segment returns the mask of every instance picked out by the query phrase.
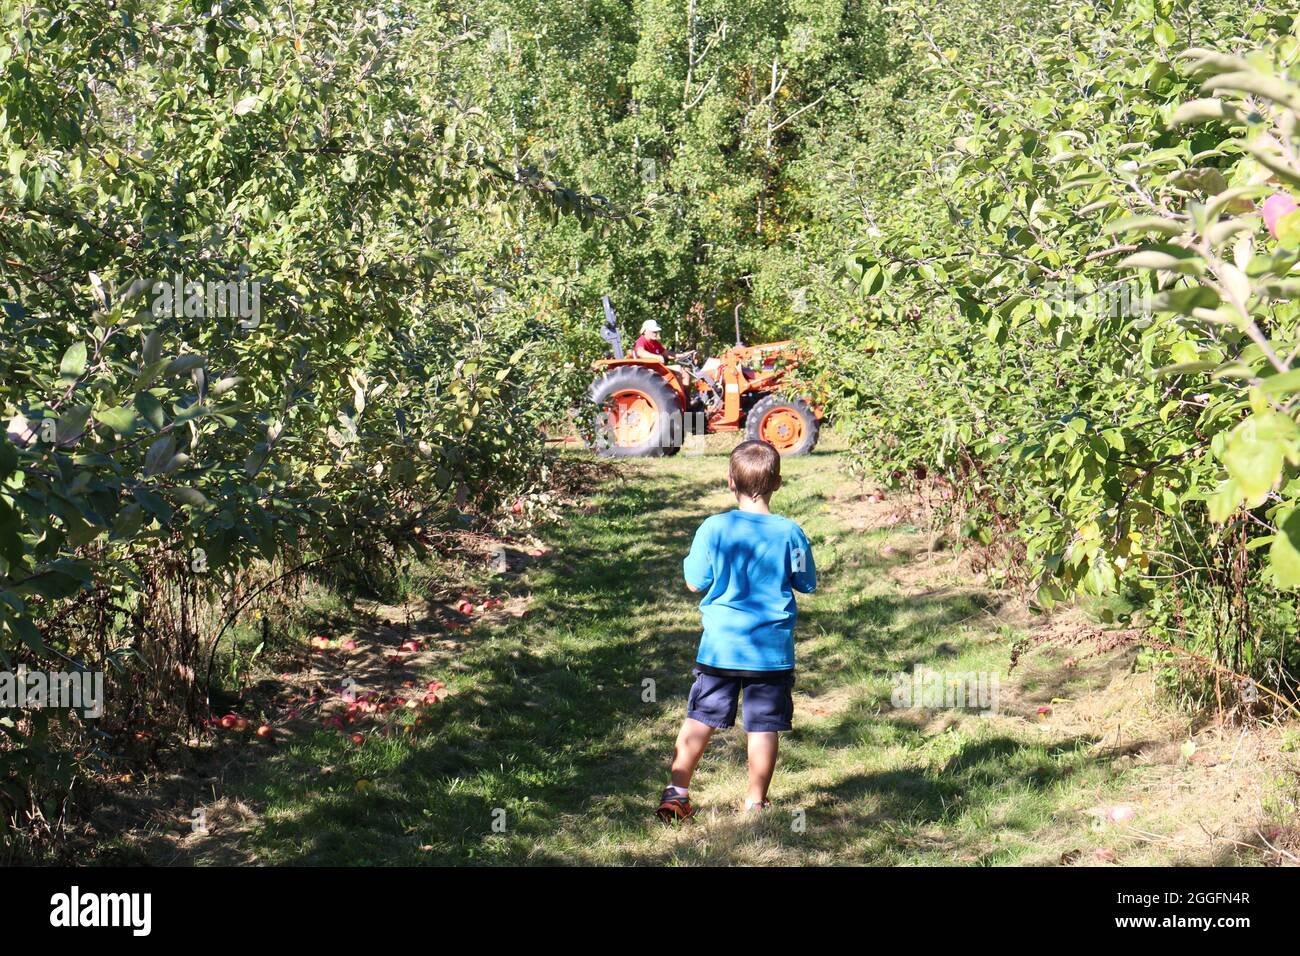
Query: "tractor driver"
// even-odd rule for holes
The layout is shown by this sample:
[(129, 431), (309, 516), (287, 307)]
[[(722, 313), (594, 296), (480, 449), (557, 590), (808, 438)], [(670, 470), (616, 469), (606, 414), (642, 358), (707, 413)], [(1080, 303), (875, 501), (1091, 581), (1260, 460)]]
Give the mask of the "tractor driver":
[(680, 365), (668, 364), (669, 359), (676, 359), (680, 356), (691, 356), (694, 352), (669, 353), (661, 342), (661, 328), (655, 320), (646, 320), (641, 327), (639, 336), (634, 345), (633, 357), (638, 359), (663, 363), (676, 375), (684, 388), (688, 385), (688, 374)]

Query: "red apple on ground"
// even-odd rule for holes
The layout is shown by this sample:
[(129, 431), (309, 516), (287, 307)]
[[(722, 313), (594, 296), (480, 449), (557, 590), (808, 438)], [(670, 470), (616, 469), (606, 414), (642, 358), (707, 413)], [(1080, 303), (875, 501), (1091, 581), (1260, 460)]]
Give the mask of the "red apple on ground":
[(1107, 810), (1106, 819), (1113, 823), (1123, 823), (1135, 818), (1135, 811), (1131, 806), (1125, 805), (1118, 805)]

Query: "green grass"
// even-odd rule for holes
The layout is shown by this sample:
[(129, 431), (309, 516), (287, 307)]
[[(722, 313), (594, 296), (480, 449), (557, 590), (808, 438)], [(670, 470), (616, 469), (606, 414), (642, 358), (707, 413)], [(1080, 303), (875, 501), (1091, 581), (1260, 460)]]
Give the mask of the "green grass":
[[(855, 532), (835, 515), (831, 498), (854, 490), (834, 449), (784, 462), (785, 482), (772, 507), (800, 522), (813, 542), (821, 579), (817, 594), (800, 598), (795, 730), (785, 736), (772, 794), (777, 808), (755, 820), (737, 813), (745, 781), (744, 737), (739, 728), (715, 736), (692, 787), (701, 815), (686, 826), (665, 828), (650, 816), (684, 707), (699, 632), (696, 602), (680, 582), (681, 559), (704, 516), (732, 506), (725, 487), (726, 442), (712, 439), (706, 453), (632, 464), (625, 480), (603, 484), (590, 515), (576, 511), (542, 534), (554, 550), (513, 587), (532, 596), (530, 613), (504, 627), (477, 627), (445, 669), (425, 675), (448, 680), (453, 692), (434, 713), (427, 737), (372, 738), (360, 748), (325, 730), (281, 747), (230, 793), (259, 810), (260, 823), (241, 838), (259, 862), (288, 864), (557, 863), (630, 864), (750, 863), (983, 864), (1054, 863), (1065, 850), (1106, 845), (1079, 810), (1115, 795), (1126, 777), (1087, 738), (1049, 737), (1030, 721), (957, 716), (946, 730), (890, 707), (891, 674), (920, 666), (951, 672), (1006, 670), (1011, 632), (985, 613), (979, 592), (966, 587), (907, 592), (885, 574), (909, 555), (882, 551), (887, 531)], [(656, 701), (642, 701), (646, 680), (655, 681)]]

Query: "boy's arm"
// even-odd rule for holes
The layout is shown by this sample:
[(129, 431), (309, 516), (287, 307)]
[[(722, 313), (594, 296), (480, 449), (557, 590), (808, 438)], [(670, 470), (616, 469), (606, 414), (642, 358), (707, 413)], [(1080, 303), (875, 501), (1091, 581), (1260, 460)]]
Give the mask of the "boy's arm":
[(794, 538), (791, 544), (791, 580), (793, 588), (802, 593), (812, 593), (816, 588), (816, 570), (811, 545), (803, 531), (796, 527)]
[(696, 592), (707, 590), (713, 582), (712, 559), (712, 536), (706, 522), (697, 529), (690, 550), (683, 563), (683, 571), (686, 584), (689, 590)]

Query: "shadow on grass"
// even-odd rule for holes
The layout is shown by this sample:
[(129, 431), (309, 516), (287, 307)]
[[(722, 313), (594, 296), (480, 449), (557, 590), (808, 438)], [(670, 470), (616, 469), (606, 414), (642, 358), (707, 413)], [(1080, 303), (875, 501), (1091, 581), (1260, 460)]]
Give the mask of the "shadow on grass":
[[(694, 600), (680, 585), (681, 562), (709, 499), (723, 488), (717, 475), (698, 477), (676, 468), (647, 472), (596, 497), (598, 509), (547, 529), (554, 551), (529, 572), (534, 604), (527, 616), (495, 631), (472, 631), (458, 651), (459, 677), (423, 732), (351, 747), (337, 735), (323, 732), (268, 759), (240, 794), (266, 810), (255, 842), (271, 862), (330, 864), (657, 862), (681, 859), (678, 849), (647, 839), (649, 801), (662, 781), (700, 632)], [(796, 729), (791, 736), (791, 767), (865, 746), (902, 748), (914, 756), (908, 765), (849, 773), (840, 779), (789, 793), (783, 798), (808, 810), (808, 833), (773, 837), (800, 854), (841, 851), (853, 862), (892, 862), (928, 824), (959, 826), (1012, 793), (1045, 791), (1080, 768), (1090, 741), (1071, 741), (1060, 754), (1003, 736), (966, 743), (943, 764), (928, 764), (924, 733), (860, 699), (832, 719)], [(982, 596), (960, 591), (915, 596), (867, 591), (903, 560), (870, 553), (863, 535), (832, 531), (820, 540), (855, 560), (833, 563), (820, 583), (838, 602), (808, 600), (800, 614), (799, 692), (816, 696), (843, 684), (956, 655), (960, 648), (936, 638), (982, 611)], [(826, 497), (792, 479), (792, 518), (811, 518)], [(655, 681), (655, 702), (643, 702), (647, 679)]]

